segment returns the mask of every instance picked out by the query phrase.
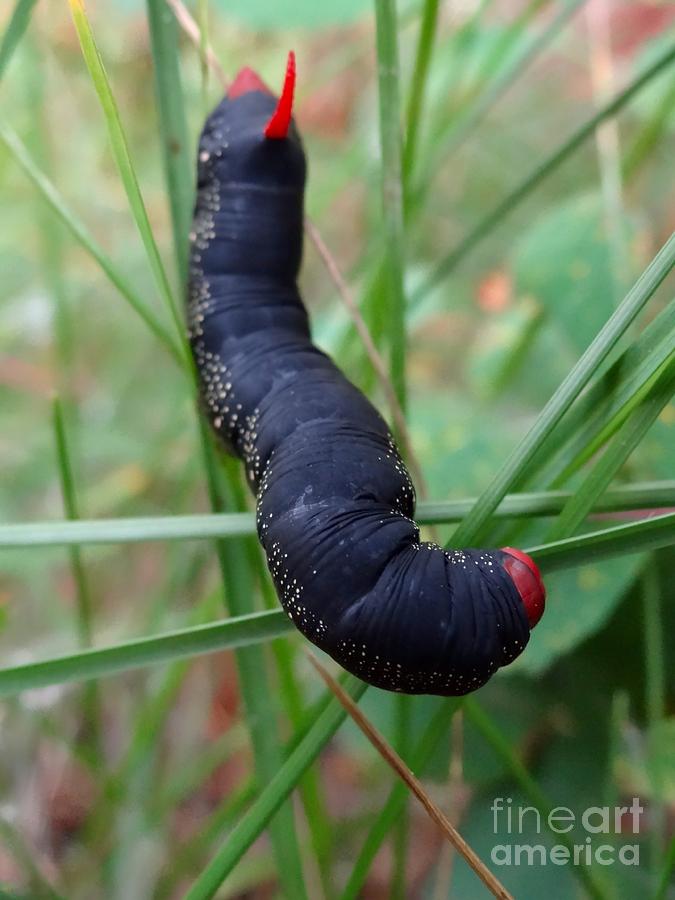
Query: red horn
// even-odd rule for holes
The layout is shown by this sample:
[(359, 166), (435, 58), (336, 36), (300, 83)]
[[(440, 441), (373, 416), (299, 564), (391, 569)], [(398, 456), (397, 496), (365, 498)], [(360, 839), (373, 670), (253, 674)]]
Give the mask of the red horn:
[(282, 139), (287, 137), (291, 118), (296, 75), (295, 56), (294, 52), (290, 50), (288, 57), (284, 85), (275, 111), (265, 127), (264, 133), (267, 138), (274, 139)]

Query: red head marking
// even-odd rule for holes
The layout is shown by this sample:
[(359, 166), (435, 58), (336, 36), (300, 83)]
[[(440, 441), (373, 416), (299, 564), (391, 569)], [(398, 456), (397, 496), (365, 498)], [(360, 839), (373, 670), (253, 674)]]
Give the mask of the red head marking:
[(248, 67), (244, 67), (238, 73), (227, 91), (227, 98), (234, 99), (246, 93), (253, 91), (259, 91), (270, 94), (271, 92), (267, 86), (256, 72)]
[(503, 546), (502, 550), (506, 555), (503, 561), (503, 565), (513, 582), (521, 597), (526, 613), (530, 627), (533, 628), (539, 621), (544, 612), (546, 592), (538, 567), (529, 555), (517, 549)]
[(295, 56), (294, 51), (289, 51), (284, 84), (277, 106), (264, 131), (265, 137), (272, 139), (282, 139), (287, 137), (292, 113), (292, 108), (296, 76)]

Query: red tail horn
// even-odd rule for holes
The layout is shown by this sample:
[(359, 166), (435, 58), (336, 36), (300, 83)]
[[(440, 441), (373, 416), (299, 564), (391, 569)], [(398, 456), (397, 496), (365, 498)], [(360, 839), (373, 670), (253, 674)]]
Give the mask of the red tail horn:
[(296, 76), (295, 56), (294, 52), (290, 50), (288, 57), (285, 78), (282, 92), (275, 111), (266, 126), (264, 132), (266, 137), (272, 139), (282, 139), (287, 136), (290, 124)]

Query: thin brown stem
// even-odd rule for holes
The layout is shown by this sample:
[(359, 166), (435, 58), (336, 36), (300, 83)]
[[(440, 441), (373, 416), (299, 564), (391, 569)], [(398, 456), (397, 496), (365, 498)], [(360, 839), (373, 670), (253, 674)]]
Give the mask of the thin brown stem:
[(228, 88), (229, 82), (221, 65), (215, 53), (210, 44), (202, 42), (201, 30), (190, 12), (181, 0), (166, 0), (167, 5), (171, 8), (179, 25), (202, 55), (205, 55), (206, 61), (219, 80), (224, 90)]
[(418, 799), (432, 820), (438, 825), (444, 836), (462, 856), (493, 895), (500, 900), (513, 900), (512, 896), (486, 866), (449, 820), (429, 796), (420, 782), (401, 758), (368, 720), (351, 698), (335, 680), (312, 653), (308, 653), (310, 661), (326, 684), (360, 729), (388, 764), (404, 782), (409, 789)]
[(405, 417), (388, 374), (387, 367), (374, 342), (353, 295), (344, 278), (335, 260), (325, 243), (316, 225), (306, 216), (305, 228), (332, 280), (351, 318), (382, 389), (395, 426), (403, 445), (402, 449), (407, 462), (420, 489), (420, 494), (423, 498), (426, 494), (424, 478), (412, 447)]

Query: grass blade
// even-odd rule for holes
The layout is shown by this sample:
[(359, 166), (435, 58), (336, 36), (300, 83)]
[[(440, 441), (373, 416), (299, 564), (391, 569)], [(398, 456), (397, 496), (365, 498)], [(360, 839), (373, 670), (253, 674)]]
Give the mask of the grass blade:
[[(52, 408), (52, 417), (57, 453), (61, 489), (66, 516), (71, 521), (79, 519), (72, 465), (67, 443), (64, 413), (62, 405), (58, 397), (54, 397)], [(76, 587), (79, 639), (82, 647), (92, 646), (92, 618), (90, 594), (79, 546), (70, 546), (71, 566)]]
[(543, 572), (547, 572), (576, 567), (588, 563), (623, 555), (638, 553), (661, 548), (675, 544), (675, 513), (668, 513), (625, 525), (621, 525), (534, 547), (527, 550), (529, 554), (536, 557), (537, 563)]
[(675, 867), (675, 836), (672, 836), (663, 865), (658, 887), (654, 896), (654, 900), (666, 900), (669, 887), (671, 883), (672, 872)]
[[(294, 631), (294, 626), (280, 609), (250, 614), (99, 648), (0, 670), (0, 696), (7, 696), (29, 689), (104, 676), (216, 651), (267, 642)], [(631, 553), (638, 553), (675, 544), (675, 513), (669, 513), (527, 549), (544, 572), (576, 567), (600, 560)]]
[(647, 771), (651, 789), (650, 867), (654, 886), (658, 885), (659, 875), (658, 869), (666, 832), (667, 814), (666, 787), (668, 765), (658, 747), (658, 729), (665, 720), (667, 711), (666, 699), (667, 693), (667, 682), (663, 635), (667, 633), (662, 613), (661, 590), (657, 559), (653, 556), (647, 560), (642, 579), (643, 588), (642, 605), (643, 652), (645, 681), (645, 693), (644, 697), (647, 723)]
[[(71, 520), (77, 520), (79, 516), (72, 462), (68, 447), (64, 410), (59, 398), (55, 397), (53, 401), (52, 414), (61, 489), (66, 516)], [(92, 610), (90, 589), (79, 545), (68, 547), (72, 575), (75, 587), (75, 594), (79, 643), (82, 648), (89, 648), (92, 644)], [(83, 716), (86, 728), (83, 737), (83, 747), (92, 758), (100, 762), (102, 758), (102, 716), (101, 703), (97, 685), (93, 680), (84, 685), (83, 704)]]
[(100, 102), (108, 130), (113, 156), (125, 189), (132, 214), (143, 243), (151, 270), (160, 295), (170, 313), (180, 340), (184, 344), (184, 326), (157, 247), (129, 151), (118, 108), (110, 87), (109, 81), (85, 11), (83, 0), (69, 0), (70, 9), (86, 65)]
[[(282, 763), (281, 744), (278, 722), (277, 695), (269, 683), (264, 648), (252, 646), (241, 649), (236, 658), (241, 689), (254, 752), (256, 776), (260, 784), (269, 784)], [(255, 564), (259, 558), (242, 537), (235, 541), (216, 541), (215, 548), (228, 609), (235, 615), (243, 616), (251, 611)], [(301, 900), (306, 895), (292, 806), (286, 805), (270, 827), (281, 887), (286, 895)], [(244, 503), (237, 462), (232, 459), (225, 460), (223, 468), (225, 478), (219, 478), (214, 446), (203, 421), (199, 421), (202, 452), (210, 504), (216, 513), (224, 508), (241, 508)]]
[(270, 612), (255, 613), (133, 640), (102, 648), (91, 649), (42, 661), (0, 670), (0, 696), (8, 696), (29, 689), (90, 679), (136, 669), (155, 664), (225, 649), (232, 649), (271, 640), (285, 634), (293, 629), (293, 625), (281, 610)]
[(664, 71), (675, 59), (675, 45), (671, 45), (661, 54), (617, 96), (603, 106), (574, 132), (572, 136), (557, 149), (512, 191), (489, 213), (467, 235), (436, 267), (432, 272), (411, 294), (411, 302), (418, 302), (451, 273), (478, 245), (496, 227), (544, 180), (551, 174), (591, 137), (600, 124), (618, 113), (638, 92)]
[(669, 119), (675, 103), (675, 79), (664, 95), (653, 117), (636, 137), (634, 142), (626, 153), (622, 162), (622, 176), (625, 182), (629, 182), (639, 170), (644, 161), (659, 142), (664, 133), (667, 133)]
[(602, 456), (595, 464), (574, 494), (568, 501), (549, 532), (548, 537), (552, 541), (570, 535), (583, 521), (593, 505), (602, 494), (625, 461), (637, 446), (671, 398), (675, 384), (675, 366), (670, 366), (648, 397), (634, 411), (630, 417), (619, 430)]
[[(0, 525), (0, 548), (37, 548), (51, 546), (86, 545), (210, 539), (225, 539), (255, 534), (255, 521), (252, 513), (217, 513), (212, 514), (89, 520), (46, 522)], [(675, 506), (675, 480), (619, 486), (605, 492), (593, 507), (593, 512), (602, 513), (649, 509), (666, 509)], [(497, 518), (522, 518), (556, 516), (572, 495), (570, 491), (554, 491), (512, 494), (505, 497), (495, 512)], [(475, 497), (463, 500), (422, 502), (418, 507), (417, 521), (422, 524), (441, 524), (461, 521), (477, 502)]]
[(406, 136), (402, 164), (403, 181), (408, 189), (412, 180), (418, 140), (419, 128), (423, 110), (428, 72), (437, 28), (439, 5), (439, 0), (424, 0), (424, 4), (413, 73), (407, 107), (406, 126)]
[(109, 280), (144, 322), (155, 336), (181, 365), (185, 365), (186, 358), (182, 347), (175, 337), (171, 335), (152, 310), (115, 266), (95, 240), (87, 228), (68, 207), (54, 186), (33, 161), (27, 149), (18, 136), (6, 123), (0, 121), (0, 139), (58, 217), (71, 233), (79, 244), (93, 257)]
[(17, 0), (0, 42), (0, 82), (5, 74), (10, 61), (23, 36), (27, 29), (37, 0)]
[(188, 236), (191, 225), (193, 199), (191, 158), (187, 125), (184, 112), (184, 102), (178, 55), (178, 31), (174, 15), (163, 0), (147, 0), (147, 10), (153, 60), (164, 166), (167, 185), (173, 231), (174, 253), (181, 286), (187, 283), (188, 249)]
[(403, 283), (405, 251), (403, 220), (402, 162), (397, 20), (395, 0), (375, 0), (379, 98), (380, 139), (382, 162), (382, 199), (385, 239), (385, 258), (390, 291), (387, 300), (387, 319), (389, 323), (390, 377), (400, 405), (405, 412), (406, 405), (405, 363), (406, 353), (405, 316), (405, 297)]
[[(214, 896), (218, 889), (265, 827), (274, 814), (296, 786), (305, 771), (315, 759), (346, 717), (346, 712), (337, 700), (333, 699), (301, 741), (296, 747), (260, 796), (231, 832), (225, 843), (187, 893), (186, 900), (205, 900)], [(358, 700), (366, 690), (366, 685), (351, 677), (347, 683), (347, 691), (353, 700)]]
[(675, 234), (673, 234), (627, 295), (543, 409), (530, 431), (510, 455), (468, 516), (463, 521), (453, 536), (453, 543), (460, 545), (479, 540), (482, 531), (500, 502), (511, 487), (523, 476), (536, 452), (556, 426), (656, 290), (672, 269), (675, 262)]
[(675, 299), (660, 315), (656, 317), (619, 359), (591, 387), (552, 436), (555, 443), (547, 441), (544, 449), (560, 446), (577, 431), (576, 437), (566, 451), (564, 466), (560, 471), (560, 460), (556, 464), (559, 472), (553, 480), (552, 487), (559, 487), (600, 449), (618, 429), (636, 406), (648, 393), (663, 366), (675, 355)]
[[(486, 115), (510, 88), (525, 72), (542, 51), (549, 46), (580, 8), (588, 0), (572, 0), (562, 3), (562, 7), (546, 28), (532, 38), (526, 40), (511, 60), (507, 62), (502, 72), (489, 82), (487, 87), (470, 106), (460, 112), (459, 118), (452, 123), (452, 130), (447, 140), (434, 149), (434, 154), (439, 158), (454, 152), (457, 148), (473, 131), (480, 123)], [(435, 166), (432, 162), (430, 171), (435, 171)]]

